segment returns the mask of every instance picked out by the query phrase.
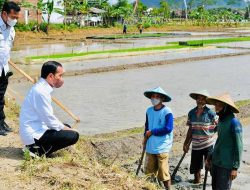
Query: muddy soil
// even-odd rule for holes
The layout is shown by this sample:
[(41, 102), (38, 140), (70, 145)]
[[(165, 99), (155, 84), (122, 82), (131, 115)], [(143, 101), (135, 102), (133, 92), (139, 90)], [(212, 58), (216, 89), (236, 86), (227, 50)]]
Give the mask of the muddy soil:
[[(97, 141), (99, 140), (94, 140), (91, 142), (97, 153), (97, 157), (108, 165), (114, 163), (122, 166), (126, 170), (131, 173), (135, 173), (138, 166), (140, 155), (141, 157), (143, 134), (135, 134), (129, 135), (125, 137), (116, 137), (116, 133), (112, 133), (114, 138), (112, 139)], [(170, 166), (170, 171), (172, 173), (179, 161), (183, 153), (182, 148), (183, 143), (186, 136), (187, 128), (185, 124), (186, 122), (186, 116), (184, 116), (176, 119), (174, 130), (174, 143), (169, 162)], [(192, 151), (189, 151), (182, 163), (176, 175), (180, 182), (174, 184), (174, 188), (179, 190), (194, 189), (202, 189), (202, 184), (196, 185), (192, 183), (193, 176), (189, 174), (189, 165), (191, 157), (190, 152)], [(250, 150), (247, 150), (247, 147), (244, 147), (244, 154), (243, 158), (239, 172), (244, 177), (236, 179), (233, 183), (236, 187), (232, 189), (240, 189), (239, 184), (249, 185), (247, 181), (245, 180), (247, 171), (246, 167), (250, 169), (250, 165), (248, 161), (246, 161), (247, 157), (246, 152), (249, 154)], [(250, 113), (250, 105), (245, 105), (240, 108), (240, 113), (236, 116), (241, 119), (245, 119), (249, 117)], [(209, 174), (207, 182), (207, 189), (211, 189), (211, 178)], [(110, 134), (105, 134), (101, 135), (96, 135), (94, 139), (102, 138), (102, 140), (106, 136), (110, 136)], [(139, 176), (143, 176), (143, 165), (141, 171)], [(202, 178), (204, 178), (204, 171), (202, 171)]]

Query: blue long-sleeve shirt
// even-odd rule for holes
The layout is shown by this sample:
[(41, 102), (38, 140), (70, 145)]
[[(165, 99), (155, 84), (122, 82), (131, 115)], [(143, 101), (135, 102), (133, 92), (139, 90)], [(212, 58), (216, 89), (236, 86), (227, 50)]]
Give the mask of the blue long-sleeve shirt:
[(173, 139), (173, 116), (172, 112), (169, 107), (164, 106), (160, 109), (155, 111), (154, 107), (147, 108), (145, 127), (145, 133), (149, 130), (153, 133), (150, 137), (147, 142), (146, 148), (146, 152), (147, 152), (151, 154), (158, 154), (168, 152), (171, 150)]
[[(173, 114), (171, 113), (167, 114), (165, 117), (166, 123), (164, 127), (162, 128), (156, 128), (151, 130), (152, 134), (153, 135), (158, 136), (162, 136), (167, 134), (171, 132), (172, 132), (173, 128)], [(148, 125), (148, 117), (146, 113), (145, 131), (144, 136), (146, 132), (147, 131), (149, 130)]]

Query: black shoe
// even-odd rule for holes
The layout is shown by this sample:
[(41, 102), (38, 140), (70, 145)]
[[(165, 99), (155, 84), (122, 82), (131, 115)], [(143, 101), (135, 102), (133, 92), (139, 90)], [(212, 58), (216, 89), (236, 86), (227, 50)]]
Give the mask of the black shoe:
[(4, 125), (0, 125), (0, 135), (4, 136), (8, 135), (7, 134), (3, 126)]
[(3, 122), (3, 129), (7, 132), (13, 132), (13, 130), (5, 123), (7, 122)]

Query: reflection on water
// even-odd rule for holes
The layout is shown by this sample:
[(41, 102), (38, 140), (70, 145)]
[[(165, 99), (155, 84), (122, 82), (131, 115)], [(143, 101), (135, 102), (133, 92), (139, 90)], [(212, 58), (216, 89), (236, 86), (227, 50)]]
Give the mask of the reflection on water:
[[(159, 46), (165, 45), (169, 42), (183, 41), (190, 40), (190, 37), (181, 36), (177, 36), (173, 37), (153, 38), (139, 39), (128, 39), (106, 40), (86, 40), (83, 42), (69, 42), (59, 43), (49, 44), (51, 43), (45, 44), (21, 45), (14, 47), (11, 53), (12, 60), (16, 62), (25, 62), (25, 57), (33, 56), (48, 55), (56, 54), (61, 53), (77, 53), (95, 51), (103, 51), (117, 49), (125, 49), (142, 47)], [(223, 36), (203, 36), (199, 37), (192, 37), (191, 39), (194, 40), (208, 39), (217, 38), (223, 38)]]
[[(202, 61), (176, 64), (117, 72), (94, 74), (85, 76), (69, 77), (65, 77), (65, 85), (60, 89), (55, 90), (54, 94), (77, 115), (82, 119), (78, 129), (82, 134), (91, 134), (109, 132), (121, 129), (129, 128), (143, 125), (145, 118), (145, 110), (150, 105), (150, 101), (143, 96), (144, 91), (160, 85), (173, 97), (173, 101), (168, 104), (173, 110), (175, 117), (186, 114), (191, 108), (195, 106), (195, 102), (187, 95), (191, 92), (202, 89), (207, 89), (213, 95), (226, 91), (230, 92), (235, 100), (244, 99), (249, 99), (250, 95), (250, 91), (245, 89), (250, 86), (250, 56), (240, 56), (236, 57), (232, 57)], [(25, 94), (28, 86), (24, 83), (10, 85), (16, 90)], [(71, 120), (60, 110), (56, 110), (58, 117), (64, 121)]]

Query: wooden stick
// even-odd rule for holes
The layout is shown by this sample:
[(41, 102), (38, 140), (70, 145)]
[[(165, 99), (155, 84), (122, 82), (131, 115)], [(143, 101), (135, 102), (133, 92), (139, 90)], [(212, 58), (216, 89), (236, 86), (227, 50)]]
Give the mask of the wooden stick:
[[(174, 170), (171, 176), (171, 180), (174, 181), (175, 181), (175, 176), (182, 162), (186, 155), (186, 153), (184, 152), (180, 160)], [(188, 148), (189, 147), (192, 141), (191, 139), (188, 144)]]
[(186, 153), (183, 153), (183, 154), (180, 160), (174, 170), (172, 175), (171, 176), (171, 180), (174, 181), (175, 180), (175, 176), (182, 162), (185, 157)]
[(144, 144), (143, 149), (140, 160), (139, 159), (139, 164), (136, 172), (136, 176), (138, 176), (139, 173), (142, 165), (145, 152), (146, 148), (146, 144), (145, 146)]
[(203, 190), (206, 190), (206, 186), (208, 173), (208, 169), (206, 167), (205, 171), (205, 175), (203, 185)]
[[(52, 100), (62, 109), (72, 117), (76, 122), (80, 122), (80, 121), (79, 117), (76, 116), (67, 108), (58, 100), (56, 98), (52, 97)], [(18, 67), (17, 66), (16, 64), (10, 61), (9, 60), (9, 64), (14, 68), (20, 73), (26, 77), (27, 79), (33, 83), (35, 83), (35, 80), (22, 70)]]
[(139, 164), (136, 172), (136, 176), (138, 176), (139, 173), (143, 162), (143, 160), (145, 153), (146, 149), (146, 145), (148, 138), (146, 138), (145, 143), (143, 146), (143, 148), (140, 160), (139, 159)]

